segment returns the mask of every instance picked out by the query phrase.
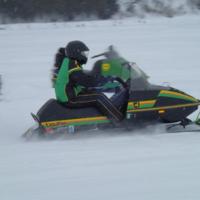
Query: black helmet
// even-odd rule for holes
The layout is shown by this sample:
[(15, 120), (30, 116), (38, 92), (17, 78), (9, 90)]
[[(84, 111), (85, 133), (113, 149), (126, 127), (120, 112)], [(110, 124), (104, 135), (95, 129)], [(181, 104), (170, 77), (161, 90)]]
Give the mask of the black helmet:
[(65, 52), (66, 56), (72, 59), (76, 60), (81, 64), (86, 64), (88, 57), (89, 48), (82, 42), (80, 41), (72, 41), (68, 43), (65, 49)]

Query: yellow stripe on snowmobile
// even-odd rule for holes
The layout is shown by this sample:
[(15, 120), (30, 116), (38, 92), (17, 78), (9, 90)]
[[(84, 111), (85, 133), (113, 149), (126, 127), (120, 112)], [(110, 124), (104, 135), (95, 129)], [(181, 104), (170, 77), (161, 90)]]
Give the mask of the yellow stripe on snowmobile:
[[(140, 101), (138, 102), (140, 105), (143, 104), (141, 105), (146, 104), (153, 104), (157, 101), (155, 100), (148, 100), (144, 101)], [(130, 106), (135, 102), (129, 102), (128, 105), (130, 105)]]
[(200, 104), (200, 102), (198, 102), (196, 103), (182, 104), (178, 105), (166, 106), (160, 107), (150, 108), (136, 109), (129, 110), (126, 112), (137, 112), (152, 111), (163, 110), (168, 109), (179, 108), (190, 107), (195, 106), (199, 106)]
[(56, 126), (60, 126), (73, 123), (85, 122), (92, 121), (108, 120), (108, 118), (104, 116), (99, 116), (101, 117), (94, 117), (84, 118), (80, 118), (65, 120), (54, 121), (42, 122), (41, 125), (47, 127)]
[(155, 100), (150, 100), (146, 101), (140, 101), (140, 104), (153, 104), (157, 101)]
[(161, 90), (159, 94), (159, 96), (162, 95), (169, 95), (176, 96), (182, 98), (180, 97), (191, 100), (192, 101), (197, 102), (199, 101), (195, 98), (191, 96), (184, 94), (182, 94), (177, 92), (165, 90)]

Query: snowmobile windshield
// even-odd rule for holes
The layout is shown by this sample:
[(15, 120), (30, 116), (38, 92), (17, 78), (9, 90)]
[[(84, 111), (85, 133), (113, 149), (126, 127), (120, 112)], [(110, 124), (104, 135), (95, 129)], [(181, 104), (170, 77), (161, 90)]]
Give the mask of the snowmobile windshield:
[(132, 91), (137, 90), (144, 90), (149, 89), (150, 85), (150, 84), (148, 81), (149, 76), (143, 71), (138, 67), (136, 63), (131, 63), (127, 61), (122, 57), (120, 55), (113, 46), (110, 46), (108, 49), (108, 51), (104, 53), (104, 56), (108, 59), (119, 59), (119, 62), (120, 60), (122, 67), (123, 65), (124, 70), (129, 71), (129, 77), (131, 81), (130, 84), (130, 88)]
[(130, 77), (130, 90), (134, 91), (139, 90), (144, 90), (149, 89), (150, 85), (150, 83), (148, 81), (149, 76), (143, 71), (138, 67), (136, 63), (127, 63), (125, 66), (128, 71), (129, 69)]

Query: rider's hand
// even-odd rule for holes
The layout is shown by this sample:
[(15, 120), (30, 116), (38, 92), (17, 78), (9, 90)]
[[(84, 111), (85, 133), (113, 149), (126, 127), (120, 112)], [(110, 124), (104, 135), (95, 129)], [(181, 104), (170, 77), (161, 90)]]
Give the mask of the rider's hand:
[(108, 76), (104, 78), (108, 81), (106, 82), (114, 82), (116, 79), (116, 77), (115, 77)]

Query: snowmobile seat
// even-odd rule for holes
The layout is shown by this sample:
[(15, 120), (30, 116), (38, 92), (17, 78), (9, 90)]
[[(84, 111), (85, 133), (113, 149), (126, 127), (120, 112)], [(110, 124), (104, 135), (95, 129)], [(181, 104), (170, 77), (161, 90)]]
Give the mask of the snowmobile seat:
[(98, 109), (94, 107), (78, 108), (71, 108), (67, 107), (60, 103), (55, 99), (50, 99), (41, 107), (37, 114), (37, 116), (40, 122), (52, 121), (59, 120), (64, 120), (69, 119), (90, 117), (100, 116), (102, 115)]

